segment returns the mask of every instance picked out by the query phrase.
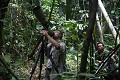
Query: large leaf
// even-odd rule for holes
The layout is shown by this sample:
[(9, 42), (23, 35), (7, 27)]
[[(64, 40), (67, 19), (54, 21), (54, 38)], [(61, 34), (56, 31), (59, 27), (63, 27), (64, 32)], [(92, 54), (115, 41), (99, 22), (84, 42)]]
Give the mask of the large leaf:
[(11, 62), (11, 56), (10, 55), (6, 55), (2, 57), (6, 60), (4, 61)]

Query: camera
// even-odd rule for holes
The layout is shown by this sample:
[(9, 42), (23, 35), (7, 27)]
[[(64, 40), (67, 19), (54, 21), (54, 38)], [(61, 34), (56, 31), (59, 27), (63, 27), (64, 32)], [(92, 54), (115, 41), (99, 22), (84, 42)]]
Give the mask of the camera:
[(33, 8), (33, 12), (38, 20), (42, 25), (44, 27), (43, 30), (48, 30), (48, 34), (53, 37), (54, 36), (54, 32), (53, 31), (49, 29), (52, 24), (46, 20), (45, 16), (43, 12), (43, 11), (40, 6), (37, 6)]
[(42, 25), (44, 28), (44, 29), (48, 29), (50, 27), (51, 23), (47, 21), (43, 12), (43, 11), (40, 6), (37, 6), (33, 8), (33, 12), (38, 20)]
[(45, 16), (43, 12), (43, 11), (40, 6), (37, 6), (33, 8), (33, 12), (38, 20), (42, 25), (44, 27), (43, 30), (48, 30), (48, 34), (52, 37), (54, 36), (54, 32), (48, 28), (52, 25), (52, 24), (46, 20)]

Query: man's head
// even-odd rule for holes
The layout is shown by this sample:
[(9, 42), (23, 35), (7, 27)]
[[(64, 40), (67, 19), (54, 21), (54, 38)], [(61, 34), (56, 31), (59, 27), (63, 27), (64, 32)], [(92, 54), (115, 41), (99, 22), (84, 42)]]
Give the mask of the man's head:
[(101, 42), (97, 44), (98, 51), (103, 51), (104, 49), (104, 44)]
[(55, 30), (54, 33), (54, 39), (61, 39), (63, 34), (64, 33), (60, 30)]

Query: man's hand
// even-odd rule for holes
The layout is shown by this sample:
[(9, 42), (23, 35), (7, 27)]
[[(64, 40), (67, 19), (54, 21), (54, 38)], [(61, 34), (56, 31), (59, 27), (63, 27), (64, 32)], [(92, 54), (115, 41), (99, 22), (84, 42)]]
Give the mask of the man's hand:
[(58, 40), (56, 40), (49, 35), (48, 32), (49, 31), (43, 30), (41, 32), (45, 37), (46, 35), (46, 38), (57, 48), (55, 49), (60, 49), (60, 44), (56, 41)]
[(44, 30), (41, 31), (41, 32), (44, 36), (48, 36), (48, 31)]

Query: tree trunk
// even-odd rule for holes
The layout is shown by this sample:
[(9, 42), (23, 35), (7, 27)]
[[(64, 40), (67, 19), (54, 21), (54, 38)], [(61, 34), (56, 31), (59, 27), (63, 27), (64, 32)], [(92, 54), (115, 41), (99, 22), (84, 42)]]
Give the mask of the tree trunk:
[(66, 20), (72, 19), (73, 17), (72, 16), (72, 12), (73, 0), (66, 0)]
[[(78, 73), (86, 73), (86, 68), (87, 62), (88, 52), (90, 44), (90, 40), (91, 40), (94, 28), (94, 26), (96, 18), (96, 13), (98, 4), (98, 0), (93, 0), (92, 5), (91, 11), (89, 17), (89, 23), (86, 35), (86, 38), (83, 44), (83, 51), (81, 59), (80, 72)], [(83, 80), (82, 79), (84, 80), (85, 77), (79, 76), (79, 80)]]
[(2, 36), (3, 38), (2, 32), (3, 34), (2, 30), (3, 32), (3, 21), (2, 21), (5, 17), (5, 12), (7, 11), (7, 7), (8, 5), (10, 0), (5, 0), (3, 1), (4, 0), (0, 1), (0, 57), (2, 54), (3, 41)]
[(99, 20), (98, 14), (96, 14), (97, 25), (99, 30), (100, 35), (100, 39), (102, 43), (104, 43), (103, 36), (103, 31), (101, 26)]
[(2, 35), (3, 27), (3, 23), (4, 22), (0, 21), (0, 57), (2, 54), (2, 50), (3, 42)]
[[(3, 31), (3, 20), (5, 17), (5, 12), (7, 11), (7, 7), (9, 2), (9, 0), (1, 0), (0, 3), (0, 60), (2, 56), (3, 40), (2, 37), (3, 39), (3, 33), (2, 35)], [(0, 80), (5, 80), (8, 79), (4, 77), (4, 76), (0, 76)], [(1, 63), (1, 60), (0, 63), (0, 69), (3, 70), (4, 70), (4, 68)], [(7, 72), (5, 71), (2, 73), (0, 74), (5, 74)], [(6, 76), (7, 77), (9, 75)]]
[[(116, 32), (110, 19), (109, 16), (106, 11), (102, 2), (100, 1), (102, 0), (98, 0), (98, 4), (106, 20), (113, 35), (114, 39), (116, 39), (117, 32), (116, 34)], [(120, 40), (118, 36), (117, 38), (117, 44), (119, 44), (120, 42)]]
[(93, 72), (94, 68), (94, 58), (93, 60), (94, 56), (94, 48), (93, 44), (94, 46), (93, 39), (92, 38), (94, 37), (91, 38), (90, 51), (90, 73), (95, 73)]

